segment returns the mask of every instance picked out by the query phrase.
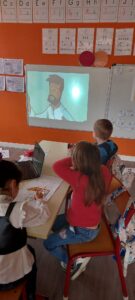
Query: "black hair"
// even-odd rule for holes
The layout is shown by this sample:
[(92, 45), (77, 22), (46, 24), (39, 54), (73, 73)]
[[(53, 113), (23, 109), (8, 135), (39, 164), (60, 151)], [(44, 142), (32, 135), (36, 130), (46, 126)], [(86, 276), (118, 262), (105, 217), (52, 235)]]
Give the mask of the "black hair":
[(0, 160), (0, 188), (4, 188), (5, 187), (7, 182), (10, 180), (15, 179), (17, 183), (18, 184), (19, 184), (22, 178), (22, 174), (20, 170), (16, 164), (14, 162), (6, 160)]

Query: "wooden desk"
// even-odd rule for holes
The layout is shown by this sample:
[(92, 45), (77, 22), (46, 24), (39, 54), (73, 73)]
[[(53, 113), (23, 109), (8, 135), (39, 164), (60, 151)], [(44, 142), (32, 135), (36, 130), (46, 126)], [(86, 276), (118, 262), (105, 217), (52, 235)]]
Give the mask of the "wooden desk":
[[(27, 230), (28, 236), (38, 238), (46, 239), (51, 229), (57, 215), (60, 209), (65, 197), (69, 187), (69, 186), (70, 185), (63, 181), (59, 188), (56, 191), (53, 195), (48, 201), (48, 206), (50, 210), (51, 216), (48, 221), (44, 224), (40, 226), (29, 228)], [(41, 141), (40, 144), (42, 148), (45, 152), (46, 153), (45, 158), (42, 174), (51, 175), (56, 176), (52, 169), (52, 164), (57, 160), (67, 156), (68, 151), (66, 143), (53, 142), (45, 141)]]

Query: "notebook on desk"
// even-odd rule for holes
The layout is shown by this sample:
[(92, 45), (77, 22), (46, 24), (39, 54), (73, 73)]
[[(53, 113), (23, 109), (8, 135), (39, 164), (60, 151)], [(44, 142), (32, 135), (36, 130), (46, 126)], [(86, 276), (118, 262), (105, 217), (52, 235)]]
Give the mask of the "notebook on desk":
[(22, 173), (22, 180), (31, 179), (35, 178), (40, 177), (41, 174), (44, 161), (45, 154), (44, 152), (38, 143), (36, 143), (34, 147), (33, 155), (32, 156), (32, 160), (24, 161), (17, 162), (17, 164)]

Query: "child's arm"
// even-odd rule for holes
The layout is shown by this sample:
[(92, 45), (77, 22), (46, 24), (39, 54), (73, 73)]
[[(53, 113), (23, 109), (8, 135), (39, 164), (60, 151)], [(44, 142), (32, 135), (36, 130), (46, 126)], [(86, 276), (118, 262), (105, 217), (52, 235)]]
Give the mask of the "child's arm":
[(40, 225), (46, 223), (46, 222), (49, 218), (50, 214), (47, 204), (41, 199), (36, 200), (30, 199), (27, 200), (22, 202), (20, 202), (18, 201), (15, 206), (10, 216), (10, 220), (13, 226), (17, 228), (22, 227), (31, 227)]
[(53, 168), (56, 174), (71, 185), (73, 186), (78, 182), (78, 178), (80, 174), (79, 172), (74, 169), (73, 168), (72, 161), (71, 157), (68, 157), (57, 161), (53, 164)]

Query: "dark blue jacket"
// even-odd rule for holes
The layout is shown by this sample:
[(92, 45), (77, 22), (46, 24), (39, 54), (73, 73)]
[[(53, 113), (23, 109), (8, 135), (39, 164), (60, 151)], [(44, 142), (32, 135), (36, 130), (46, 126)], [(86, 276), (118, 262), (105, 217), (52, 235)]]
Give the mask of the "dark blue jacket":
[(109, 140), (103, 143), (98, 145), (99, 150), (100, 152), (101, 162), (102, 164), (106, 164), (109, 159), (117, 152), (118, 148), (118, 146), (111, 140)]

